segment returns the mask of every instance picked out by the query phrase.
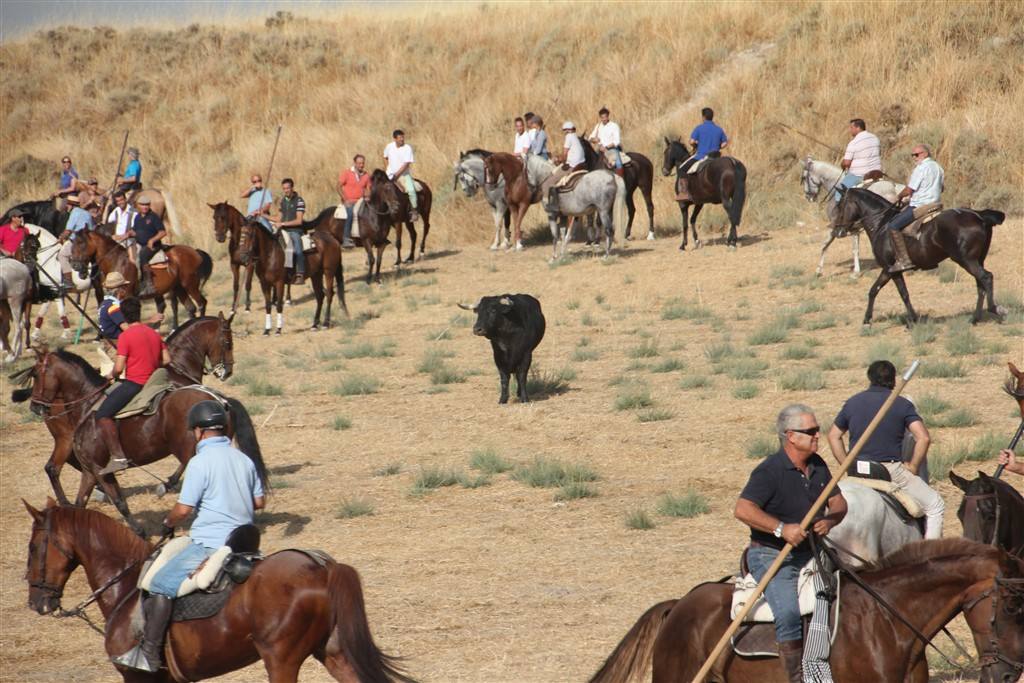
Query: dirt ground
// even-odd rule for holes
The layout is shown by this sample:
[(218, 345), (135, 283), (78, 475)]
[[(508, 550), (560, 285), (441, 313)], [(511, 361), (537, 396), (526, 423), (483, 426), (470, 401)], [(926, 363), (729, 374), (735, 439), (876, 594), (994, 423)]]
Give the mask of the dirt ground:
[[(353, 280), (365, 272), (360, 252), (345, 255), (350, 313), (366, 324), (310, 333), (311, 298), (287, 309), (284, 336), (262, 338), (262, 310), (239, 315), (235, 325), (236, 378), (213, 386), (243, 400), (252, 412), (276, 489), (261, 517), (265, 549), (319, 547), (361, 572), (373, 635), (384, 650), (404, 656), (409, 673), (425, 681), (579, 681), (592, 674), (646, 607), (733, 571), (748, 531), (732, 518), (733, 502), (757, 460), (747, 456), (747, 446), (758, 437), (771, 439), (775, 412), (789, 402), (807, 402), (827, 426), (847, 397), (863, 387), (866, 363), (885, 350), (926, 364), (955, 360), (966, 370), (960, 378), (916, 378), (907, 393), (939, 397), (973, 414), (973, 426), (933, 429), (933, 453), (947, 453), (990, 432), (1008, 440), (1020, 418), (1001, 390), (1007, 360), (1024, 360), (1024, 242), (1021, 219), (996, 227), (988, 266), (995, 275), (996, 297), (1014, 305), (1007, 322), (979, 324), (967, 349), (953, 343), (974, 304), (975, 286), (962, 270), (910, 275), (908, 281), (914, 304), (935, 326), (936, 338), (915, 343), (901, 321), (902, 306), (893, 286), (882, 291), (869, 335), (860, 327), (867, 291), (877, 271), (865, 246), (868, 270), (859, 280), (849, 277), (849, 241), (834, 244), (824, 279), (812, 275), (822, 234), (817, 220), (768, 234), (746, 224), (741, 248), (727, 252), (719, 233), (700, 251), (680, 253), (675, 230), (653, 242), (634, 241), (607, 262), (590, 256), (578, 243), (569, 262), (551, 267), (544, 243), (519, 254), (489, 253), (489, 215), (481, 203), (479, 243), (435, 254), (370, 288)], [(114, 681), (99, 636), (79, 621), (44, 618), (27, 609), (24, 572), (29, 520), (19, 499), (41, 505), (51, 490), (42, 469), (52, 442), (42, 422), (11, 402), (4, 368), (0, 452), (0, 679), (7, 681)], [(497, 406), (498, 384), (488, 343), (470, 333), (471, 318), (454, 304), (504, 292), (528, 292), (540, 298), (549, 327), (535, 357), (535, 369), (567, 378), (568, 390), (528, 404)], [(597, 472), (596, 497), (558, 501), (555, 489), (530, 487), (502, 473), (480, 488), (451, 485), (414, 496), (413, 485), (424, 467), (444, 466), (468, 473), (471, 454), (489, 448), (518, 466), (539, 455), (587, 465)], [(156, 498), (149, 475), (134, 470), (122, 475), (132, 510), (153, 526), (174, 500)], [(655, 510), (660, 495), (692, 490), (704, 496), (711, 511), (689, 519), (664, 516)], [(445, 363), (465, 381), (439, 385), (418, 369), (429, 350), (449, 351)], [(751, 346), (749, 336), (783, 313), (796, 318), (785, 342)], [(230, 306), (230, 276), (223, 253), (216, 253), (210, 312)], [(959, 535), (957, 490), (943, 480), (937, 486), (947, 502), (946, 535)], [(377, 393), (345, 397), (336, 389), (355, 374), (380, 381)], [(617, 398), (637, 385), (648, 388), (652, 407), (616, 410)], [(770, 365), (760, 378), (732, 379), (737, 364), (756, 356)], [(66, 587), (65, 607), (89, 593), (80, 570)], [(371, 503), (373, 515), (339, 518), (345, 500)], [(640, 531), (626, 526), (628, 512), (645, 509), (656, 527)], [(303, 670), (302, 681), (330, 681), (324, 669), (311, 659)], [(251, 667), (222, 680), (262, 680), (263, 669)], [(991, 460), (957, 466), (961, 475), (995, 467)], [(84, 342), (71, 349), (94, 361), (95, 345)], [(717, 364), (710, 357), (725, 340), (733, 349)], [(658, 207), (664, 224), (678, 225), (677, 214)], [(788, 382), (809, 378), (808, 389), (784, 389)], [(174, 468), (168, 459), (152, 469), (165, 477)], [(74, 471), (66, 468), (64, 486), (76, 487)], [(397, 463), (401, 471), (386, 477), (379, 471)], [(89, 506), (114, 515), (112, 506), (93, 502)]]

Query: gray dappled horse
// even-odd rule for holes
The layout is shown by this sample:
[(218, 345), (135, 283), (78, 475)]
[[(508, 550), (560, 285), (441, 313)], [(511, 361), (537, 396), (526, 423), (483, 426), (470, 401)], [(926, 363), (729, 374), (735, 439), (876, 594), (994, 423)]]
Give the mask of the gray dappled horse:
[[(801, 183), (806, 199), (810, 202), (817, 201), (823, 188), (827, 193), (820, 201), (824, 201), (830, 231), (822, 245), (816, 275), (820, 276), (823, 271), (826, 250), (836, 238), (850, 236), (852, 241), (853, 273), (858, 275), (861, 271), (859, 253), (859, 237), (861, 228), (859, 224), (849, 229), (839, 228), (834, 225), (838, 207), (836, 199), (836, 188), (844, 170), (828, 162), (818, 161), (809, 156), (802, 161)], [(880, 180), (869, 184), (865, 188), (894, 203), (905, 186), (890, 180)]]
[[(460, 153), (459, 161), (454, 164), (454, 180), (453, 191), (461, 187), (466, 197), (472, 198), (479, 189), (483, 188), (483, 194), (492, 210), (495, 228), (495, 237), (489, 249), (509, 248), (511, 215), (505, 199), (505, 179), (500, 175), (496, 183), (485, 183), (484, 174), (484, 160), (493, 153), (479, 148)], [(504, 224), (504, 232), (501, 231)]]
[[(7, 353), (4, 363), (14, 362), (20, 356), (29, 333), (30, 321), (29, 309), (31, 305), (33, 284), (29, 268), (15, 258), (0, 256), (0, 344)], [(13, 345), (9, 337), (13, 332)]]
[(829, 532), (828, 539), (834, 543), (841, 558), (853, 568), (864, 566), (862, 561), (873, 562), (911, 542), (921, 540), (923, 535), (915, 523), (906, 523), (892, 510), (877, 491), (857, 484), (856, 478), (848, 477), (840, 482), (839, 486), (848, 505), (848, 511), (842, 522)]
[[(541, 199), (541, 204), (548, 216), (553, 243), (552, 260), (565, 256), (568, 241), (573, 237), (566, 227), (559, 228), (559, 218), (597, 215), (605, 234), (605, 256), (609, 256), (616, 227), (625, 225), (626, 215), (625, 197), (626, 191), (624, 180), (609, 169), (587, 172), (570, 192), (562, 192), (554, 187), (547, 189)], [(526, 181), (531, 188), (539, 188), (550, 177), (557, 167), (539, 156), (528, 155), (526, 163)]]

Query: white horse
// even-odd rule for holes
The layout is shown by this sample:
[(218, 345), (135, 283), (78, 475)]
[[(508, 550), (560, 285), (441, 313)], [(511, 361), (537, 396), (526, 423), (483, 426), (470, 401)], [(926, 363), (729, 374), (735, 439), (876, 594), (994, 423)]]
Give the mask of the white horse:
[[(57, 256), (61, 246), (58, 238), (39, 226), (28, 224), (29, 232), (37, 237), (40, 243), (38, 254), (39, 282), (41, 287), (59, 290), (62, 276)], [(70, 325), (66, 312), (64, 298), (58, 295), (55, 299), (62, 327), (61, 339), (67, 339), (70, 335)], [(73, 271), (74, 295), (79, 295), (84, 292), (88, 301), (88, 291), (93, 287), (92, 280), (81, 277), (77, 271)], [(39, 309), (31, 335), (33, 341), (38, 340), (41, 335), (41, 329), (51, 301), (45, 301)]]
[[(28, 267), (14, 258), (0, 256), (0, 345), (7, 353), (4, 363), (14, 362), (20, 356), (29, 332), (29, 318), (32, 299), (32, 283), (31, 274)], [(9, 338), (12, 331), (14, 335), (13, 346)], [(24, 335), (21, 333), (24, 325)]]
[[(573, 236), (567, 229), (559, 227), (559, 218), (597, 215), (605, 233), (605, 256), (609, 256), (617, 227), (625, 228), (626, 219), (626, 192), (624, 180), (609, 169), (587, 172), (570, 192), (560, 192), (554, 187), (542, 189), (541, 204), (548, 216), (553, 242), (552, 260), (565, 256), (567, 245)], [(532, 188), (541, 188), (557, 167), (537, 155), (527, 155), (526, 171), (526, 183)]]
[(917, 524), (904, 522), (889, 506), (877, 491), (856, 483), (856, 478), (847, 477), (840, 482), (839, 486), (848, 505), (848, 512), (843, 521), (829, 532), (828, 539), (834, 543), (841, 558), (852, 567), (863, 567), (864, 561), (871, 563), (909, 543), (923, 539)]
[(489, 248), (493, 251), (502, 248), (508, 249), (510, 238), (509, 229), (511, 217), (505, 199), (505, 181), (503, 176), (499, 177), (497, 183), (489, 184), (485, 182), (484, 166), (483, 161), (489, 153), (482, 150), (472, 150), (468, 152), (461, 152), (459, 161), (453, 165), (455, 178), (454, 190), (461, 186), (465, 196), (472, 198), (482, 186), (484, 196), (492, 210), (495, 228), (494, 240)]
[[(826, 250), (837, 237), (850, 236), (852, 241), (853, 265), (854, 274), (861, 273), (859, 254), (859, 227), (849, 231), (838, 229), (832, 226), (838, 204), (835, 200), (836, 186), (844, 173), (843, 169), (826, 162), (813, 160), (809, 155), (802, 162), (801, 182), (806, 199), (811, 202), (816, 201), (823, 188), (826, 192), (824, 199), (830, 230), (822, 246), (819, 262), (816, 271), (817, 276), (822, 275)], [(879, 180), (866, 185), (866, 188), (891, 202), (895, 202), (899, 193), (905, 186), (888, 180)]]

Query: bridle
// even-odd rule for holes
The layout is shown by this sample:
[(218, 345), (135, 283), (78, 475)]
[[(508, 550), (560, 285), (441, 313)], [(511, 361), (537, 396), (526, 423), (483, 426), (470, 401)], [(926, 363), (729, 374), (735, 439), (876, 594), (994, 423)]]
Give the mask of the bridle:
[(479, 187), (479, 183), (473, 175), (464, 168), (462, 160), (456, 165), (455, 172), (455, 181), (453, 187), (453, 192), (457, 189), (460, 181), (462, 182), (464, 194), (469, 197), (473, 196)]
[[(56, 599), (58, 606), (63, 595), (64, 585), (59, 586), (46, 581), (46, 563), (52, 530), (52, 515), (45, 511), (44, 536), (41, 546), (42, 550), (42, 557), (40, 573), (41, 577), (34, 581), (31, 577), (31, 568), (27, 572), (26, 579), (30, 587), (42, 591), (47, 597)], [(77, 561), (72, 553), (53, 541), (52, 546), (72, 563), (72, 567), (77, 566)]]
[(217, 333), (220, 337), (221, 360), (214, 364), (210, 362), (210, 354), (206, 351), (197, 348), (195, 344), (189, 342), (188, 347), (193, 350), (202, 354), (202, 368), (198, 377), (192, 375), (179, 365), (172, 362), (170, 367), (186, 378), (197, 384), (202, 384), (202, 376), (208, 374), (223, 380), (224, 374), (227, 370), (227, 365), (224, 361), (232, 343), (229, 323), (217, 319), (218, 329)]
[(1011, 676), (1015, 681), (1024, 671), (1024, 661), (1011, 659), (1001, 652), (999, 642), (999, 600), (1001, 593), (1009, 593), (1012, 598), (1016, 598), (1017, 606), (1009, 605), (1003, 609), (1009, 615), (1020, 616), (1024, 611), (1024, 578), (1004, 578), (1000, 575), (994, 579), (994, 587), (985, 591), (971, 606), (972, 607), (986, 597), (991, 597), (992, 604), (991, 627), (989, 637), (989, 648), (980, 654), (979, 661), (983, 669), (1001, 662), (1010, 668), (1012, 672)]
[(57, 400), (56, 395), (46, 398), (35, 396), (35, 387), (41, 385), (49, 367), (52, 354), (48, 352), (44, 355), (38, 377), (34, 379), (33, 395), (30, 400), (31, 404), (40, 405), (50, 410), (59, 403), (64, 406), (64, 410), (56, 413), (52, 413), (44, 417), (45, 422), (68, 414), (77, 410), (78, 404), (88, 401), (104, 391), (111, 384), (109, 379), (81, 397), (71, 400)]

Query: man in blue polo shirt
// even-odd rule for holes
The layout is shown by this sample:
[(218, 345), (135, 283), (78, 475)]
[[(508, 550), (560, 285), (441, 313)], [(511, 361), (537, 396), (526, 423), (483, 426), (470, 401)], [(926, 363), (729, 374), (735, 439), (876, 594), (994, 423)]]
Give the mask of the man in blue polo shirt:
[(139, 247), (138, 258), (138, 266), (140, 278), (140, 286), (137, 297), (145, 297), (152, 296), (155, 292), (151, 270), (148, 266), (150, 259), (163, 246), (161, 240), (167, 233), (161, 218), (151, 210), (151, 200), (144, 196), (137, 202), (138, 214), (130, 234), (136, 241)]
[[(879, 462), (889, 471), (892, 482), (921, 504), (926, 514), (925, 539), (936, 539), (942, 536), (944, 502), (940, 495), (918, 476), (930, 445), (930, 435), (912, 403), (905, 398), (898, 396), (859, 454), (858, 460)], [(848, 399), (835, 419), (827, 437), (833, 454), (841, 463), (846, 458), (847, 450), (841, 438), (849, 430), (851, 448), (859, 441), (866, 428), (894, 388), (896, 373), (894, 365), (886, 359), (872, 362), (867, 371), (870, 387)], [(912, 459), (904, 466), (902, 454), (904, 434), (908, 429), (916, 440)]]
[(695, 150), (693, 155), (683, 162), (680, 166), (683, 177), (678, 184), (679, 186), (677, 190), (682, 199), (690, 199), (687, 180), (685, 176), (697, 162), (709, 156), (717, 156), (728, 144), (728, 139), (724, 130), (713, 122), (714, 113), (711, 108), (705, 107), (702, 111), (703, 122), (696, 127), (691, 133), (689, 143)]
[[(831, 479), (827, 465), (817, 453), (820, 429), (813, 411), (804, 404), (792, 404), (781, 410), (776, 421), (776, 429), (780, 442), (780, 450), (765, 459), (754, 469), (736, 504), (734, 516), (751, 528), (751, 542), (747, 557), (751, 573), (760, 582), (787, 543), (795, 546), (763, 593), (775, 617), (776, 640), (791, 682), (802, 683), (802, 623), (798, 601), (797, 582), (801, 568), (811, 560), (813, 554), (800, 523)], [(844, 519), (848, 505), (837, 486), (827, 501), (827, 511), (822, 511), (812, 526), (814, 533), (823, 536)]]
[(139, 158), (139, 150), (134, 147), (130, 147), (127, 151), (130, 160), (125, 169), (123, 176), (119, 175), (115, 184), (115, 191), (124, 192), (127, 196), (130, 204), (134, 193), (142, 189), (142, 182), (141, 180), (142, 168)]

